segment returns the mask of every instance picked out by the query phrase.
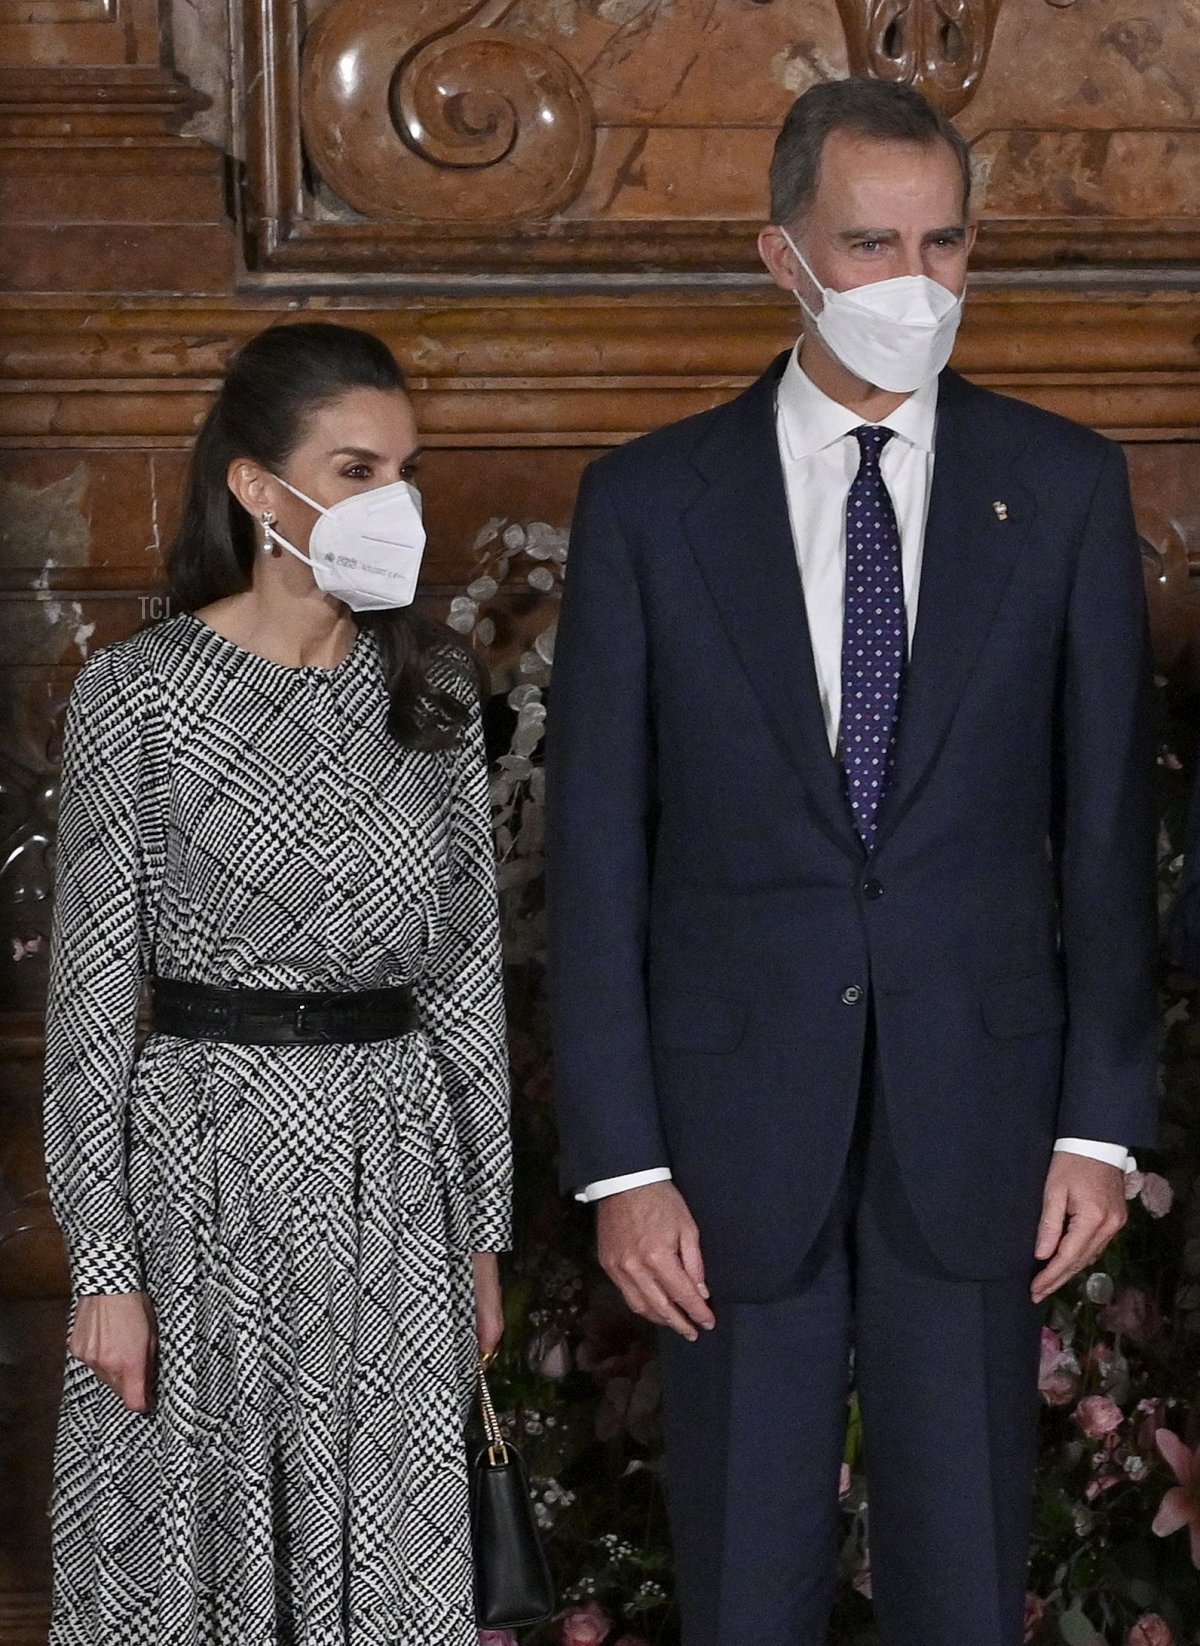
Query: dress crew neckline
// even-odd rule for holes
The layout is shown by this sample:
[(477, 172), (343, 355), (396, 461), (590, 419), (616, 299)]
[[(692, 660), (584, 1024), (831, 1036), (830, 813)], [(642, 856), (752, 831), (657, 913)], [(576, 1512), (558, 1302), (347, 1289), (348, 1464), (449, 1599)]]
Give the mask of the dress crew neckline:
[(351, 647), (342, 660), (335, 665), (297, 664), (293, 665), (280, 663), (231, 639), (193, 612), (185, 614), (201, 631), (241, 657), (274, 670), (293, 675), (313, 674), (331, 677), (343, 671), (358, 652), (364, 641), (365, 631), (359, 628)]

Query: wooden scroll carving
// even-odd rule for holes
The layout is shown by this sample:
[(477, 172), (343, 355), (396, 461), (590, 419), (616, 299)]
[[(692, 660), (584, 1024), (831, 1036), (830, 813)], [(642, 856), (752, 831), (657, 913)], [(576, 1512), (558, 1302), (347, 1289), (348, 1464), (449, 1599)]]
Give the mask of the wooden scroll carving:
[(305, 42), (301, 80), (301, 111), (305, 148), (314, 167), (334, 193), (360, 213), (373, 217), (435, 220), (544, 219), (574, 198), (589, 172), (594, 148), (594, 118), (590, 98), (577, 72), (550, 44), (503, 29), (514, 0), (478, 0), (414, 42), (407, 9), (367, 0), (337, 0), (314, 24)]
[(977, 163), (984, 213), (975, 269), (1169, 268), (1188, 279), (1200, 252), (1200, 149), (1193, 87), (1200, 83), (1200, 36), (1181, 9), (1163, 2), (1151, 16), (1113, 18), (1106, 7), (1037, 0), (761, 0), (346, 0), (231, 0), (238, 34), (237, 147), (247, 161), (239, 203), (249, 285), (352, 291), (370, 287), (455, 294), (505, 282), (511, 290), (629, 290), (632, 284), (754, 286), (763, 278), (753, 240), (767, 210), (767, 174), (774, 137), (793, 98), (815, 83), (854, 72), (914, 86), (959, 120)]
[(966, 106), (978, 87), (987, 64), (1001, 0), (837, 0), (846, 34), (850, 67), (855, 74), (912, 85), (947, 114), (954, 115)]

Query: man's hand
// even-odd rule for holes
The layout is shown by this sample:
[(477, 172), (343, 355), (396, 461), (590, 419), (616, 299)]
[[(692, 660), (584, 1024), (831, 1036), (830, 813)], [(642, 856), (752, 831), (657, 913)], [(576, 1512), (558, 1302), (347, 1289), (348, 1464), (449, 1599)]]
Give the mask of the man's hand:
[(1065, 1151), (1055, 1151), (1047, 1178), (1035, 1252), (1035, 1256), (1046, 1265), (1037, 1273), (1032, 1288), (1033, 1301), (1041, 1303), (1085, 1267), (1094, 1263), (1127, 1220), (1123, 1171), (1109, 1164)]
[(602, 1267), (619, 1288), (628, 1306), (639, 1316), (671, 1328), (692, 1342), (698, 1339), (697, 1327), (711, 1330), (717, 1322), (708, 1304), (698, 1229), (682, 1196), (670, 1181), (652, 1183), (606, 1197), (597, 1203), (598, 1252)]
[(129, 1411), (147, 1413), (152, 1409), (157, 1349), (156, 1319), (153, 1304), (146, 1292), (86, 1295), (80, 1298), (68, 1344), (69, 1353), (89, 1367), (102, 1382), (115, 1391)]

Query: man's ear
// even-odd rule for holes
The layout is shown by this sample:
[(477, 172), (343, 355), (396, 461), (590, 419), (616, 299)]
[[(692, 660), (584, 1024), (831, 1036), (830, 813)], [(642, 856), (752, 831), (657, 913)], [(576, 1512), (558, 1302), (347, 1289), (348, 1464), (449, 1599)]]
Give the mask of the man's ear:
[(781, 228), (775, 224), (768, 224), (760, 231), (757, 243), (760, 257), (777, 286), (790, 293), (802, 285), (804, 276), (798, 260), (788, 243)]

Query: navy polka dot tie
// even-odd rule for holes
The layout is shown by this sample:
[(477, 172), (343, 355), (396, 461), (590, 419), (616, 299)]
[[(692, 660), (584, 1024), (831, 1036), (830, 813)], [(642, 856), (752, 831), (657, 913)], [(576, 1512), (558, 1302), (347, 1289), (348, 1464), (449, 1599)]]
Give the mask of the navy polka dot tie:
[(881, 473), (879, 455), (894, 431), (884, 427), (862, 425), (853, 431), (861, 449), (860, 464), (847, 499), (846, 574), (842, 652), (842, 698), (839, 749), (848, 798), (860, 838), (869, 853), (875, 848), (877, 815), (891, 773), (907, 650), (907, 631), (900, 536), (893, 506)]

